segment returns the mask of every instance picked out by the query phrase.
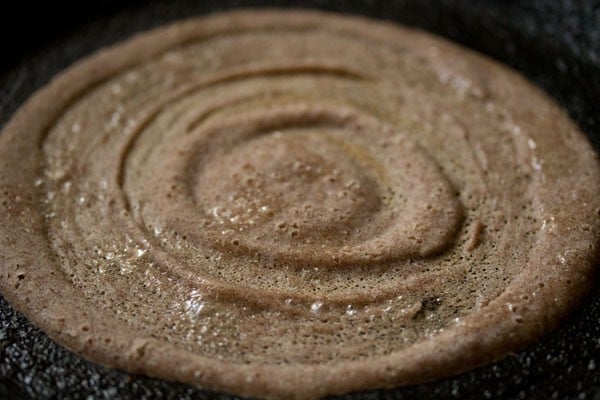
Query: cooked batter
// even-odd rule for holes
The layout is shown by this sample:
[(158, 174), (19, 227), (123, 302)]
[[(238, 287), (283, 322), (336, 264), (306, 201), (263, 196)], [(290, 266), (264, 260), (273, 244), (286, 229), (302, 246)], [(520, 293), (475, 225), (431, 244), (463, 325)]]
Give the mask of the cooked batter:
[(589, 288), (600, 236), (600, 166), (589, 142), (558, 106), (519, 75), (490, 60), (425, 33), (365, 19), (312, 12), (246, 11), (181, 22), (144, 34), (96, 54), (67, 70), (33, 96), (0, 134), (0, 286), (4, 295), (20, 310), (61, 343), (95, 361), (118, 368), (241, 395), (299, 399), (421, 382), (461, 372), (498, 359), (534, 340), (558, 323)]

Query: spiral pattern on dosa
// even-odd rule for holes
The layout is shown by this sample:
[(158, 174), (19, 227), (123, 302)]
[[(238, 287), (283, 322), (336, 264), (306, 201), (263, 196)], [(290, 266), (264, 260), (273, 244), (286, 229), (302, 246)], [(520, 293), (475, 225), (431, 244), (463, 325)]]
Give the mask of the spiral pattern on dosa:
[[(554, 104), (516, 75), (476, 55), (418, 32), (358, 20), (307, 13), (286, 14), (250, 12), (181, 23), (109, 50), (68, 72), (45, 91), (60, 98), (46, 125), (32, 130), (43, 168), (29, 183), (41, 201), (46, 238), (59, 262), (53, 264), (95, 311), (128, 327), (139, 340), (124, 361), (111, 361), (118, 366), (243, 394), (305, 397), (424, 380), (461, 370), (502, 355), (545, 330), (568, 308), (569, 298), (586, 286), (598, 233), (598, 169), (595, 155), (577, 130)], [(197, 357), (196, 372), (168, 372), (144, 363), (153, 346), (146, 343), (162, 343)], [(225, 366), (234, 378), (227, 381), (210, 374), (213, 365)], [(112, 346), (95, 337), (101, 348), (86, 353), (110, 352)], [(162, 356), (160, 361), (176, 366), (177, 357)], [(338, 374), (315, 378), (324, 369)], [(576, 203), (583, 212), (565, 212)], [(356, 375), (350, 380), (339, 371)]]

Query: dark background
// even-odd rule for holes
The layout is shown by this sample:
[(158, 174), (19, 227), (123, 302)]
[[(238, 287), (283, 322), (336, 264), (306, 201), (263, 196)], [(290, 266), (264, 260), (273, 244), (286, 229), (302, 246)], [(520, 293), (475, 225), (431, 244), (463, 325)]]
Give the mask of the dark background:
[[(106, 0), (91, 2), (68, 2), (56, 0), (45, 2), (0, 2), (0, 128), (33, 91), (74, 61), (99, 48), (123, 39), (134, 33), (183, 17), (207, 13), (239, 6), (279, 6), (312, 7), (373, 16), (427, 29), (485, 53), (521, 71), (559, 100), (600, 151), (600, 1), (517, 0), (513, 1), (416, 0), (310, 1), (206, 1), (174, 0), (170, 1)], [(529, 348), (494, 364), (454, 378), (406, 388), (345, 396), (349, 399), (473, 399), (490, 398), (513, 399), (600, 399), (600, 287), (596, 284), (581, 309), (562, 324), (560, 329)], [(200, 391), (186, 386), (127, 374), (94, 365), (55, 344), (17, 312), (0, 296), (0, 399), (111, 399), (115, 398), (138, 399), (228, 399), (232, 397)]]

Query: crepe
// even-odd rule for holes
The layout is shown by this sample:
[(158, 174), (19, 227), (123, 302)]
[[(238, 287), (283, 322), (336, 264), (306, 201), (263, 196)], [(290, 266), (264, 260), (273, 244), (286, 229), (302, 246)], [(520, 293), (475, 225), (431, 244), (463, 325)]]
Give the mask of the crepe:
[(465, 371), (506, 356), (553, 328), (580, 300), (590, 285), (600, 237), (600, 169), (597, 156), (586, 139), (555, 102), (514, 72), (482, 56), (422, 32), (361, 18), (306, 11), (254, 11), (233, 12), (180, 22), (142, 34), (89, 57), (65, 71), (26, 102), (0, 134), (0, 288), (9, 301), (56, 340), (92, 360), (116, 368), (244, 396), (302, 399), (423, 382)]

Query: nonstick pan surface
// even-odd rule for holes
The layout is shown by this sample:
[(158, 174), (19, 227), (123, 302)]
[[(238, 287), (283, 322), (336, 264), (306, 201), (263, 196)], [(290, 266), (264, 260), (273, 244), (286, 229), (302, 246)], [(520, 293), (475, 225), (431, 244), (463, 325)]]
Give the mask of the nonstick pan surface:
[[(203, 2), (183, 0), (146, 2), (106, 1), (67, 3), (56, 1), (40, 5), (0, 5), (0, 128), (35, 90), (71, 63), (101, 47), (114, 43), (135, 33), (181, 18), (239, 7), (275, 6), (282, 7), (310, 7), (369, 16), (419, 27), (447, 37), (499, 60), (519, 70), (547, 91), (563, 105), (600, 152), (600, 1), (594, 1), (437, 1), (433, 0), (397, 1), (207, 1)], [(518, 399), (600, 399), (600, 286), (596, 284), (580, 309), (550, 335), (530, 347), (499, 362), (453, 378), (415, 386), (343, 396), (344, 399)], [(15, 310), (0, 295), (0, 399), (157, 399), (231, 399), (235, 397), (203, 391), (187, 386), (129, 374), (95, 365), (56, 344)]]

